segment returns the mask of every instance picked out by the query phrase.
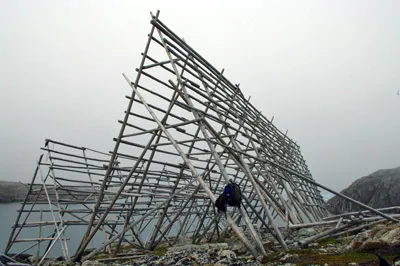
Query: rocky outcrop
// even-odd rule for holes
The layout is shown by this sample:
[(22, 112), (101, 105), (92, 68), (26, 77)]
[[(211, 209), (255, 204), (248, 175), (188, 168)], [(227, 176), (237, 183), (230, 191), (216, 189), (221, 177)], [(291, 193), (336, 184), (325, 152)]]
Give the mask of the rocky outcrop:
[[(341, 193), (374, 208), (381, 208), (395, 206), (400, 206), (400, 167), (391, 169), (379, 170), (367, 176), (358, 179), (351, 184), (348, 188), (344, 189)], [(336, 196), (328, 200), (328, 210), (334, 214), (338, 214), (349, 211), (359, 211), (361, 208)]]
[(27, 193), (29, 188), (28, 185), (18, 182), (0, 181), (0, 203), (7, 203), (14, 202), (23, 201)]
[(138, 262), (139, 265), (206, 265), (217, 265), (221, 266), (226, 265), (248, 266), (253, 265), (261, 265), (256, 262), (252, 256), (248, 256), (238, 257), (234, 251), (227, 249), (211, 249), (205, 250), (189, 248), (184, 248), (186, 249), (181, 249), (177, 252), (172, 252), (168, 251), (164, 256), (156, 257), (158, 256), (150, 256)]
[[(396, 224), (378, 224), (373, 228), (360, 233), (352, 240), (347, 249), (352, 250), (357, 249), (367, 251), (373, 251), (375, 252), (380, 249), (395, 249), (400, 251), (400, 225)], [(382, 253), (381, 251), (377, 253)]]

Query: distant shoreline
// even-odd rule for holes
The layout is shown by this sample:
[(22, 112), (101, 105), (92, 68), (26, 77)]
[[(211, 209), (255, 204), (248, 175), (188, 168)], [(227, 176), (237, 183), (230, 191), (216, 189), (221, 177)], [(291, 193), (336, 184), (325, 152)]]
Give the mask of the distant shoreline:
[(4, 181), (0, 181), (0, 203), (6, 204), (7, 203), (14, 203), (19, 202), (24, 200), (29, 189), (27, 185), (21, 182)]

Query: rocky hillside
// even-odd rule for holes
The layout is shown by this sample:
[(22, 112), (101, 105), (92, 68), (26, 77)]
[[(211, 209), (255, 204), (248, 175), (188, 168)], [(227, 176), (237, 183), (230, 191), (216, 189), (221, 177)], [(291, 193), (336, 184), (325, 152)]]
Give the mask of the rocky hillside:
[(28, 191), (28, 186), (25, 184), (18, 182), (0, 181), (0, 203), (5, 203), (23, 201)]
[[(362, 177), (353, 182), (348, 188), (344, 189), (341, 193), (370, 206), (376, 208), (380, 208), (394, 206), (400, 206), (400, 167), (389, 169), (379, 170), (367, 176)], [(349, 202), (335, 196), (327, 201), (329, 211), (334, 214), (339, 214), (346, 211), (357, 211), (362, 209)]]

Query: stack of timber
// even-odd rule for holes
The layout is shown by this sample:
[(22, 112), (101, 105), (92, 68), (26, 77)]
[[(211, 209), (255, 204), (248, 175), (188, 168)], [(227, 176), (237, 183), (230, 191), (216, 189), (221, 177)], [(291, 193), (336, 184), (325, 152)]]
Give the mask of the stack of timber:
[[(305, 247), (309, 244), (323, 239), (332, 238), (336, 238), (340, 239), (344, 237), (352, 239), (360, 232), (367, 230), (380, 223), (387, 222), (387, 219), (375, 215), (369, 211), (360, 211), (356, 212), (350, 212), (323, 218), (323, 221), (314, 223), (302, 224), (288, 225), (288, 228), (292, 237), (289, 241), (295, 246)], [(304, 228), (311, 228), (320, 230), (320, 232), (311, 236), (299, 239), (292, 236), (297, 236), (295, 232)], [(400, 207), (392, 207), (377, 209), (378, 210), (385, 213), (395, 219), (400, 218)], [(389, 222), (393, 224), (400, 224), (398, 223), (393, 223)]]

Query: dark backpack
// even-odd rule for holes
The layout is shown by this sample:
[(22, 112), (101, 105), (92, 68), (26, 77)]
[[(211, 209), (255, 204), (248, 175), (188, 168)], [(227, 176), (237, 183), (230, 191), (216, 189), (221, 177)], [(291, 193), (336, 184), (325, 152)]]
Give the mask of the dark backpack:
[(217, 207), (219, 213), (220, 212), (226, 212), (226, 203), (224, 199), (224, 195), (222, 193), (217, 199), (215, 203), (215, 207)]
[(240, 188), (237, 184), (231, 181), (230, 183), (226, 185), (223, 192), (217, 199), (215, 203), (215, 207), (217, 207), (219, 213), (220, 212), (226, 212), (227, 205), (230, 206), (240, 207), (242, 199)]
[(225, 202), (230, 206), (240, 207), (242, 199), (240, 188), (236, 183), (232, 182), (225, 186), (223, 195), (224, 195)]

